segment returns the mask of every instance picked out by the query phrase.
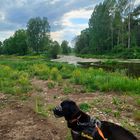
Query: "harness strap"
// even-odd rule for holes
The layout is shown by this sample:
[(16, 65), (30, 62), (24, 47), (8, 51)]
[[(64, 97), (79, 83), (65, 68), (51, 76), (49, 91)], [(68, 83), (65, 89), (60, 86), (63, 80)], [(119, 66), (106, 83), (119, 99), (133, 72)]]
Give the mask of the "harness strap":
[(81, 116), (82, 115), (79, 116), (76, 118), (69, 121), (71, 123), (72, 123), (79, 120)]
[(103, 140), (107, 140), (104, 136), (101, 130), (98, 126), (97, 123), (95, 126), (99, 134), (103, 139)]

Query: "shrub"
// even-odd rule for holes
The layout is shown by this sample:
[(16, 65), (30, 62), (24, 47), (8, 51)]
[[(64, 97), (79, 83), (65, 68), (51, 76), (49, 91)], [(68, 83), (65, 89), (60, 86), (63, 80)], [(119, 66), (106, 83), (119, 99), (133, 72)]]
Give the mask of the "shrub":
[(50, 72), (50, 79), (56, 81), (61, 81), (62, 77), (59, 72), (59, 70), (55, 67), (53, 67)]
[(37, 76), (42, 79), (47, 80), (49, 77), (50, 72), (50, 68), (45, 64), (34, 64), (31, 68), (31, 73), (36, 76)]
[(16, 70), (13, 70), (11, 67), (3, 65), (0, 65), (0, 91), (4, 93), (15, 94), (23, 93), (27, 93), (31, 88), (31, 86), (28, 74), (24, 72), (20, 72)]
[(72, 76), (73, 82), (76, 84), (82, 84), (82, 78), (83, 74), (82, 76), (82, 71), (78, 69), (77, 69), (73, 71)]

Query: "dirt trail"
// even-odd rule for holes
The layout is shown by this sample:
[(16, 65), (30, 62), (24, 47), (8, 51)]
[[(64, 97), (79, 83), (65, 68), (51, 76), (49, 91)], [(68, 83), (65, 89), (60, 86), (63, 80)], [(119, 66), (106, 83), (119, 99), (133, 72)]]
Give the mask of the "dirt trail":
[[(25, 101), (18, 100), (16, 97), (5, 95), (1, 93), (0, 94), (0, 140), (68, 140), (69, 135), (69, 131), (63, 118), (57, 119), (53, 116), (51, 109), (54, 106), (58, 104), (63, 100), (68, 98), (73, 100), (77, 102), (78, 104), (84, 102), (90, 102), (94, 105), (88, 113), (95, 116), (99, 116), (100, 119), (104, 120), (108, 120), (120, 124), (122, 118), (126, 119), (130, 123), (132, 124), (132, 128), (136, 126), (138, 128), (136, 129), (132, 129), (132, 132), (137, 135), (136, 136), (140, 138), (140, 130), (138, 126), (140, 125), (139, 122), (135, 121), (132, 117), (131, 110), (135, 110), (135, 106), (133, 104), (134, 98), (124, 96), (120, 96), (109, 94), (98, 94), (100, 93), (86, 94), (81, 93), (75, 94), (67, 94), (69, 95), (64, 94), (61, 88), (62, 87), (56, 86), (56, 87), (52, 89), (48, 89), (47, 86), (47, 81), (33, 79), (32, 82), (33, 85), (35, 90), (31, 92), (29, 99)], [(116, 96), (122, 100), (120, 101), (128, 102), (127, 106), (123, 106), (124, 111), (121, 112), (122, 117), (118, 118), (111, 115), (103, 112), (102, 108), (107, 108), (111, 106), (114, 111), (116, 106), (112, 104), (112, 98), (114, 97)], [(40, 97), (41, 100), (43, 104), (46, 108), (50, 108), (48, 112), (48, 117), (44, 117), (40, 115), (35, 112), (35, 101), (36, 97)]]

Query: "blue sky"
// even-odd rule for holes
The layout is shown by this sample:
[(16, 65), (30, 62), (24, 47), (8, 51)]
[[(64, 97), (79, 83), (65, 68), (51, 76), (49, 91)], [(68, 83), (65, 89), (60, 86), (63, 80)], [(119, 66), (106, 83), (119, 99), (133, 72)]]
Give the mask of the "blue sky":
[[(94, 9), (95, 5), (102, 1), (103, 0), (0, 0), (0, 40), (2, 41), (12, 35), (17, 30), (23, 28), (25, 29), (27, 23), (30, 18), (39, 16), (42, 17), (47, 17), (51, 27), (51, 36), (53, 40), (57, 40), (60, 44), (62, 40), (66, 40), (70, 41), (77, 35), (81, 33), (79, 32), (87, 27), (88, 27), (88, 21)], [(140, 0), (136, 0), (136, 4), (140, 4)]]

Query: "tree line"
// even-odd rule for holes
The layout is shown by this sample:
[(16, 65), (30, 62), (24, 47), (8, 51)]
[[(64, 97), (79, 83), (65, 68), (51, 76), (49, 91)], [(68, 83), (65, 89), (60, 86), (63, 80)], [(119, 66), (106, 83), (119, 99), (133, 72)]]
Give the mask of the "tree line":
[(138, 51), (140, 55), (140, 5), (136, 6), (135, 4), (134, 6), (134, 0), (104, 0), (103, 2), (96, 6), (95, 7), (90, 19), (89, 20), (89, 27), (80, 32), (82, 33), (74, 39), (75, 43), (75, 52), (78, 54), (98, 54), (115, 53), (126, 52), (126, 51), (134, 54), (135, 56)]
[(66, 40), (62, 41), (62, 42), (61, 46), (57, 41), (53, 41), (50, 36), (50, 26), (48, 21), (46, 17), (41, 18), (39, 17), (35, 17), (37, 18), (32, 18), (28, 21), (27, 25), (27, 29), (20, 29), (16, 31), (15, 31), (14, 35), (6, 39), (2, 42), (0, 42), (0, 54), (5, 54), (10, 55), (14, 54), (19, 55), (24, 55), (34, 53), (38, 54), (41, 53), (46, 53), (49, 57), (56, 58), (59, 53), (65, 54), (69, 54), (71, 50), (69, 46), (68, 47), (68, 43)]

